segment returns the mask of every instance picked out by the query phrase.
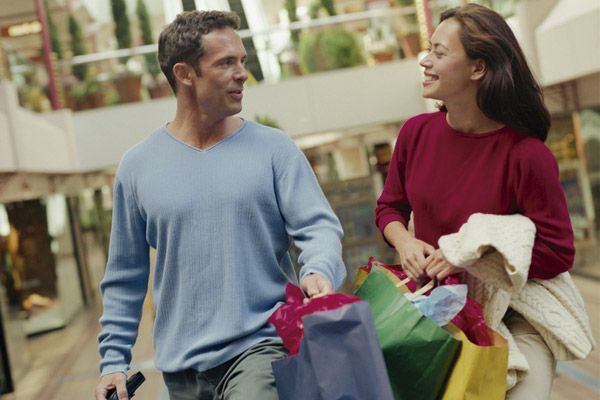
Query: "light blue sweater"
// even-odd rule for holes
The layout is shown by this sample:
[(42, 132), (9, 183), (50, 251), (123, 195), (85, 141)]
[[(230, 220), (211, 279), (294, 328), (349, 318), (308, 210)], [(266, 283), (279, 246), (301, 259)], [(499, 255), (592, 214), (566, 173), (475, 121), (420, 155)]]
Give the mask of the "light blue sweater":
[(115, 180), (113, 215), (109, 257), (105, 276), (101, 284), (104, 307), (99, 338), (102, 374), (129, 370), (131, 350), (136, 338), (149, 276), (149, 245), (157, 250), (152, 294), (156, 315), (154, 330), (155, 363), (159, 370), (170, 372), (191, 368), (202, 371), (227, 361), (254, 344), (278, 335), (266, 320), (284, 299), (284, 285), (293, 275), (288, 249), (291, 237), (300, 251), (300, 278), (313, 271), (329, 278), (336, 288), (340, 286), (346, 273), (341, 257), (341, 226), (326, 200), (304, 155), (284, 133), (246, 120), (240, 129), (209, 149), (200, 150), (176, 139), (163, 127), (126, 153), (119, 166)]

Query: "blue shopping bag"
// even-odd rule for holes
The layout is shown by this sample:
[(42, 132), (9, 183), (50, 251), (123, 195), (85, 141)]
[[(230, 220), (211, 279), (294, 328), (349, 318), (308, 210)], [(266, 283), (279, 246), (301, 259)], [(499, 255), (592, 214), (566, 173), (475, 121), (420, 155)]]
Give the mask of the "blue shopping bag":
[(304, 334), (298, 355), (273, 362), (272, 366), (280, 400), (362, 400), (367, 399), (392, 400), (393, 398), (385, 364), (368, 304), (362, 300), (333, 310), (319, 312), (303, 317)]

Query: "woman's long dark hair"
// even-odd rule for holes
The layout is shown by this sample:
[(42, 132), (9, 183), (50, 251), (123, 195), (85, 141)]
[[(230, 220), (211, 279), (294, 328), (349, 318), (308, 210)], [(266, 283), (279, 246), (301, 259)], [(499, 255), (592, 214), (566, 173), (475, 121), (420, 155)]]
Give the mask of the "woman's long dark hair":
[(500, 15), (485, 7), (475, 4), (469, 4), (451, 9), (442, 13), (440, 22), (453, 17), (461, 25), (460, 39), (468, 57), (473, 60), (482, 59), (485, 63), (487, 70), (477, 94), (477, 103), (484, 114), (489, 118), (507, 125), (522, 134), (532, 136), (545, 142), (550, 124), (550, 115), (544, 103), (540, 87), (533, 76), (522, 51), (511, 29)]

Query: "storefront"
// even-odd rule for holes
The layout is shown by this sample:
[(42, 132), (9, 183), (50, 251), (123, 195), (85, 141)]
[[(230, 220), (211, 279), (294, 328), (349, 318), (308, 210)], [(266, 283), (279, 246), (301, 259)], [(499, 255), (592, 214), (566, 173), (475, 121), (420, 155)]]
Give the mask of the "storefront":
[(28, 347), (28, 338), (68, 326), (84, 307), (99, 298), (98, 285), (104, 270), (111, 208), (111, 186), (105, 185), (98, 188), (84, 188), (75, 192), (46, 194), (38, 197), (19, 200), (9, 199), (0, 205), (0, 345), (0, 393), (10, 392), (14, 381), (19, 380), (29, 368), (31, 356)]

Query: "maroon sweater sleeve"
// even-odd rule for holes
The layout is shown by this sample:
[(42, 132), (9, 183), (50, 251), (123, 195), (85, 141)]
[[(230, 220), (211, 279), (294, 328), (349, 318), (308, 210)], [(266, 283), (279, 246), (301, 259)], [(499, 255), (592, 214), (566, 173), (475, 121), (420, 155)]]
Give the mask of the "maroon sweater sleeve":
[(381, 196), (379, 196), (375, 210), (375, 222), (382, 235), (385, 228), (390, 222), (399, 221), (407, 228), (410, 217), (411, 209), (405, 190), (405, 175), (407, 147), (407, 136), (409, 135), (411, 120), (408, 120), (402, 127), (398, 136), (389, 166), (388, 173)]
[(549, 149), (539, 140), (532, 138), (527, 138), (516, 147), (513, 155), (515, 162), (512, 173), (513, 183), (516, 196), (517, 207), (520, 213), (532, 220), (536, 227), (536, 236), (529, 273), (529, 278), (549, 279), (571, 268), (573, 264), (575, 251), (573, 241), (573, 232), (565, 198), (559, 179), (557, 162)]

